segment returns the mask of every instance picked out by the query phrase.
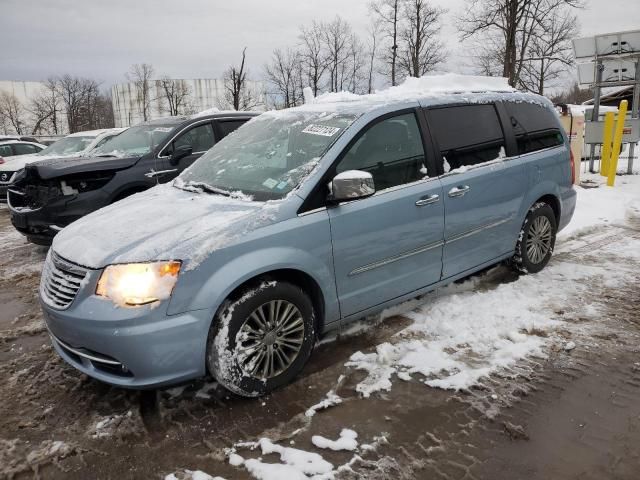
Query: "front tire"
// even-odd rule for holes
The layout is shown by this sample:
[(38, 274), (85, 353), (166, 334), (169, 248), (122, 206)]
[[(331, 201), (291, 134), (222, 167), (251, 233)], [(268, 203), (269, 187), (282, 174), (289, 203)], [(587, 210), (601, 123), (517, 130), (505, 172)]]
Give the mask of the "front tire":
[(557, 229), (557, 224), (554, 211), (547, 203), (539, 202), (532, 206), (528, 213), (519, 236), (512, 262), (513, 267), (520, 273), (536, 273), (542, 270), (548, 263), (552, 255), (555, 244)]
[(235, 300), (225, 302), (216, 316), (209, 335), (207, 350), (207, 365), (210, 373), (224, 386), (231, 391), (242, 396), (253, 397), (263, 395), (292, 381), (306, 364), (315, 343), (315, 318), (313, 305), (307, 294), (298, 286), (286, 282), (265, 281), (256, 288), (248, 288)]

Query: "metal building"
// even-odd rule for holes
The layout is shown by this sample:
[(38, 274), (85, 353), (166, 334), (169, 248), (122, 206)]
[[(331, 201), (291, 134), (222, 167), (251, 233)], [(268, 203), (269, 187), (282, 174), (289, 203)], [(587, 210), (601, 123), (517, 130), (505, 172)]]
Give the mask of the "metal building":
[[(176, 87), (187, 93), (178, 111), (179, 114), (191, 114), (213, 108), (226, 109), (230, 107), (225, 104), (225, 97), (224, 82), (219, 79), (172, 79)], [(115, 123), (115, 127), (127, 127), (144, 121), (142, 103), (134, 81), (115, 85), (111, 88)], [(170, 109), (167, 94), (161, 80), (151, 80), (150, 85), (150, 91), (149, 95), (150, 105), (147, 119), (156, 119), (170, 115)], [(247, 89), (256, 100), (254, 110), (264, 110), (264, 90), (261, 82), (247, 81)]]

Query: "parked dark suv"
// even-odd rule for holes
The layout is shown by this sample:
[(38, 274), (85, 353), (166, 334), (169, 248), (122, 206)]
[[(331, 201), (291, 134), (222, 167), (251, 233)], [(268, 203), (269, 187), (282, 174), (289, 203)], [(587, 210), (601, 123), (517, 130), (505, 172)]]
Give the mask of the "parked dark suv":
[(93, 151), (90, 157), (80, 158), (59, 158), (28, 165), (17, 176), (8, 192), (8, 200), (13, 226), (33, 243), (48, 245), (57, 232), (72, 222), (91, 212), (160, 183), (170, 181), (226, 135), (254, 117), (257, 113), (238, 112), (188, 117), (172, 117), (146, 122), (130, 128)]

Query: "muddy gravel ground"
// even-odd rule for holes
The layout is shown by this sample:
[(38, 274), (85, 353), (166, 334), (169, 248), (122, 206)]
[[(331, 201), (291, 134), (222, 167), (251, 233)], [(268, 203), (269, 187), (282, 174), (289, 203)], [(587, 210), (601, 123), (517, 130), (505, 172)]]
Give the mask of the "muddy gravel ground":
[[(392, 388), (363, 399), (354, 389), (367, 373), (344, 366), (355, 351), (368, 351), (391, 338), (411, 321), (401, 315), (364, 321), (358, 333), (342, 334), (321, 343), (298, 381), (263, 399), (243, 399), (230, 394), (209, 379), (169, 390), (142, 393), (113, 388), (84, 376), (60, 360), (52, 348), (37, 303), (38, 274), (47, 249), (27, 244), (11, 227), (6, 209), (0, 209), (0, 444), (0, 478), (109, 479), (185, 477), (185, 470), (200, 470), (229, 479), (251, 478), (245, 469), (230, 466), (227, 456), (232, 445), (244, 458), (260, 456), (248, 443), (267, 436), (274, 442), (322, 454), (333, 466), (344, 465), (335, 478), (450, 479), (638, 479), (640, 470), (640, 223), (631, 216), (626, 224), (593, 231), (562, 242), (552, 261), (606, 266), (625, 278), (615, 289), (595, 282), (552, 309), (563, 324), (548, 340), (543, 356), (526, 358), (511, 368), (496, 372), (472, 388), (457, 392), (428, 387), (416, 377), (406, 381), (394, 380)], [(335, 438), (342, 428), (354, 428), (362, 445), (357, 452), (321, 450), (312, 446), (312, 434)], [(517, 279), (507, 267), (499, 267), (475, 276), (474, 288), (490, 290)], [(341, 403), (305, 416), (307, 409), (321, 401), (332, 390), (341, 398)], [(584, 304), (597, 308), (598, 315), (584, 315)], [(265, 455), (264, 460), (277, 459), (276, 455)], [(544, 271), (536, 277), (545, 282)]]

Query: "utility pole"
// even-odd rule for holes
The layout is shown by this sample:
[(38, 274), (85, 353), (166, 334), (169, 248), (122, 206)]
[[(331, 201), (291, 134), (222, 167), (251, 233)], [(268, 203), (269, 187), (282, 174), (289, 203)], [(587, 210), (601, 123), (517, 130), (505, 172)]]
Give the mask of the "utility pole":
[[(638, 118), (639, 105), (638, 104), (640, 100), (640, 58), (637, 58), (635, 64), (635, 82), (632, 99), (632, 109), (631, 118)], [(628, 161), (627, 174), (631, 175), (633, 172), (633, 166), (635, 151), (635, 143), (631, 141), (629, 148), (629, 156)]]
[[(603, 76), (604, 67), (601, 59), (598, 59), (596, 66), (596, 81), (594, 91), (594, 107), (592, 111), (592, 116), (591, 121), (597, 122), (599, 119), (599, 112), (601, 92), (602, 74)], [(595, 151), (596, 145), (591, 143), (590, 148), (590, 154), (589, 171), (592, 173), (596, 173), (594, 168), (595, 160)]]

